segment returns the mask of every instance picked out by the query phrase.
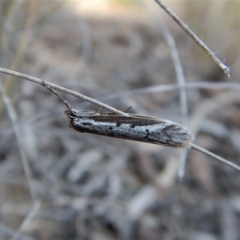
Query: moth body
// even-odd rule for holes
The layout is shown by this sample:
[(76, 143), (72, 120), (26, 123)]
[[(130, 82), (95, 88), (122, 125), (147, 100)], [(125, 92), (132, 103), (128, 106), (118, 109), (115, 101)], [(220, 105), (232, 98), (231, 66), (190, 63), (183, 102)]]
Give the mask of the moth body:
[(81, 132), (85, 132), (105, 136), (132, 140), (145, 142), (167, 146), (177, 148), (183, 148), (188, 147), (189, 143), (191, 143), (193, 139), (191, 132), (182, 126), (176, 123), (167, 120), (146, 116), (140, 115), (136, 115), (132, 114), (128, 116), (123, 116), (105, 113), (99, 114), (100, 113), (92, 114), (83, 114), (85, 113), (75, 115), (70, 111), (68, 110), (65, 112), (68, 117), (70, 126), (75, 130)]

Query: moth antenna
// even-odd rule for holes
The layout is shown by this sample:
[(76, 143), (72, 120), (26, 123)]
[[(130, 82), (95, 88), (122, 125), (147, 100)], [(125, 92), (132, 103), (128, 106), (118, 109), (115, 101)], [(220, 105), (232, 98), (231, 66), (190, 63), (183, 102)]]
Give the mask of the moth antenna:
[(61, 99), (72, 114), (74, 114), (73, 108), (70, 103), (58, 94), (55, 90), (45, 83), (44, 79), (42, 85), (44, 87), (53, 93)]
[(238, 166), (238, 165), (231, 162), (213, 153), (207, 150), (196, 145), (192, 143), (190, 143), (190, 146), (191, 148), (203, 153), (207, 154), (207, 155), (212, 157), (218, 160), (219, 161), (220, 161), (229, 166), (239, 171), (240, 171), (240, 166)]

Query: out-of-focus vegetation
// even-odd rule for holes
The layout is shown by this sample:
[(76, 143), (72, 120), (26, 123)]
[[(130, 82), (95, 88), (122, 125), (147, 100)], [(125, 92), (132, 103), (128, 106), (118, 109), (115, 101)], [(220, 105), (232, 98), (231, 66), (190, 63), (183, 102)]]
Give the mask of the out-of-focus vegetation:
[[(1, 100), (0, 148), (0, 239), (11, 239), (15, 233), (21, 234), (16, 239), (62, 240), (67, 239), (152, 239), (192, 239), (196, 240), (217, 239), (237, 239), (240, 234), (239, 227), (240, 178), (239, 173), (199, 153), (189, 150), (187, 160), (186, 175), (182, 183), (176, 181), (178, 165), (181, 151), (160, 146), (77, 133), (70, 129), (63, 113), (65, 106), (52, 94), (41, 86), (1, 74), (1, 82), (15, 109), (17, 119), (15, 124), (21, 132), (21, 147), (26, 156), (31, 175), (27, 177), (15, 138), (13, 125), (8, 117), (9, 106), (5, 106)], [(197, 130), (195, 139), (196, 143), (240, 165), (240, 122), (238, 89), (240, 70), (239, 21), (240, 1), (163, 1), (170, 7), (199, 35), (212, 50), (231, 67), (232, 77), (228, 80), (208, 57), (153, 1), (109, 0), (68, 1), (26, 0), (11, 1), (0, 0), (1, 17), (0, 40), (0, 66), (28, 74), (66, 87), (100, 100), (119, 109), (123, 109), (132, 106), (132, 113), (152, 115), (181, 123), (181, 108), (179, 102), (179, 91), (174, 87), (166, 92), (147, 88), (167, 84), (177, 84), (175, 70), (170, 51), (161, 31), (159, 16), (164, 20), (176, 43), (187, 85), (207, 81), (231, 87), (236, 91), (191, 88), (187, 92), (189, 128)], [(88, 110), (97, 108), (72, 97), (63, 95), (75, 108)], [(28, 186), (32, 185), (32, 193)]]

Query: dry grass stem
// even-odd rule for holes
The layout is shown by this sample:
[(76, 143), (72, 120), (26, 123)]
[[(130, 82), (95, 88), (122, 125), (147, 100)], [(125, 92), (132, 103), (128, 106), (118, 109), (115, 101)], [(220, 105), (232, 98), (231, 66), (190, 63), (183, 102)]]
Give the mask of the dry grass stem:
[(21, 158), (23, 166), (27, 181), (30, 193), (33, 200), (34, 201), (37, 199), (36, 196), (34, 188), (32, 179), (32, 175), (30, 167), (26, 156), (24, 147), (22, 144), (22, 142), (20, 130), (17, 126), (17, 116), (13, 107), (10, 100), (6, 94), (1, 83), (0, 84), (0, 93), (2, 96), (2, 98), (8, 113), (10, 121), (11, 121), (14, 131), (14, 132), (17, 142)]
[(30, 81), (43, 85), (46, 84), (50, 86), (52, 88), (71, 95), (73, 96), (81, 99), (97, 106), (101, 108), (117, 114), (125, 116), (127, 116), (129, 115), (116, 109), (111, 107), (110, 106), (93, 99), (86, 96), (70, 90), (55, 84), (39, 79), (31, 76), (14, 71), (2, 68), (0, 68), (0, 72), (4, 73), (17, 77)]
[[(178, 51), (176, 45), (175, 41), (169, 30), (164, 22), (157, 14), (153, 13), (152, 14), (155, 18), (168, 45), (173, 63), (175, 71), (177, 81), (180, 88), (179, 87), (180, 97), (180, 102), (181, 114), (182, 122), (186, 127), (188, 123), (188, 112), (187, 95), (185, 86), (186, 82), (185, 77), (183, 72), (183, 68), (181, 63)], [(179, 171), (178, 174), (180, 178), (183, 178), (184, 174), (185, 165), (186, 165), (187, 150), (181, 152), (179, 167)]]
[(229, 79), (230, 77), (230, 68), (228, 67), (218, 59), (215, 55), (200, 38), (179, 18), (172, 10), (162, 3), (163, 2), (159, 0), (155, 0), (155, 1), (171, 18), (192, 38), (207, 54), (216, 64), (224, 73)]
[(3, 102), (6, 108), (11, 122), (13, 127), (18, 146), (19, 151), (27, 182), (30, 194), (32, 198), (33, 202), (32, 208), (22, 222), (18, 230), (19, 231), (16, 231), (12, 237), (12, 240), (19, 239), (19, 232), (25, 229), (31, 221), (36, 215), (40, 208), (40, 204), (36, 196), (36, 192), (33, 184), (34, 182), (32, 179), (32, 174), (28, 159), (27, 158), (23, 144), (19, 127), (17, 127), (17, 116), (13, 107), (11, 103), (11, 101), (6, 94), (3, 87), (1, 83), (0, 84), (0, 93), (2, 96)]
[(154, 93), (161, 92), (169, 92), (176, 91), (182, 88), (185, 88), (187, 90), (195, 89), (210, 90), (226, 90), (239, 91), (240, 89), (240, 83), (236, 82), (221, 82), (217, 83), (205, 81), (206, 82), (199, 82), (185, 83), (184, 87), (183, 86), (179, 86), (179, 84), (161, 84), (153, 86), (141, 88), (136, 89), (117, 93), (102, 97), (98, 99), (105, 100), (110, 100), (117, 99), (129, 96), (138, 96), (138, 95)]
[(220, 161), (229, 166), (239, 171), (240, 171), (240, 166), (237, 165), (217, 155), (211, 152), (196, 145), (192, 143), (190, 143), (190, 147), (193, 149), (203, 153), (207, 154), (207, 155), (212, 157), (219, 161)]
[(5, 226), (1, 224), (0, 227), (0, 229), (1, 233), (9, 237), (17, 236), (16, 237), (18, 238), (16, 239), (23, 240), (32, 240), (34, 239), (28, 236), (22, 236), (24, 235), (18, 232), (14, 229), (15, 230), (8, 228), (10, 227)]

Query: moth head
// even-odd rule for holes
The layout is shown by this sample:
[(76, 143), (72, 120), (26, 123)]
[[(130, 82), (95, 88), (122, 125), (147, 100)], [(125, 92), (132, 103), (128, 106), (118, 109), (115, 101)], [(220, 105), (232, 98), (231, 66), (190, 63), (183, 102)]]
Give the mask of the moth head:
[(67, 110), (64, 112), (67, 117), (72, 119), (75, 118), (81, 117), (96, 116), (101, 114), (99, 113), (94, 112), (96, 111), (79, 111), (72, 108), (68, 110)]
[(72, 118), (74, 118), (78, 116), (77, 112), (78, 113), (79, 112), (73, 109), (70, 110), (67, 110), (64, 112), (67, 117), (71, 119)]

